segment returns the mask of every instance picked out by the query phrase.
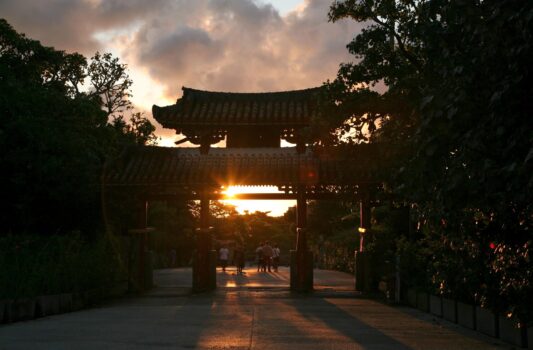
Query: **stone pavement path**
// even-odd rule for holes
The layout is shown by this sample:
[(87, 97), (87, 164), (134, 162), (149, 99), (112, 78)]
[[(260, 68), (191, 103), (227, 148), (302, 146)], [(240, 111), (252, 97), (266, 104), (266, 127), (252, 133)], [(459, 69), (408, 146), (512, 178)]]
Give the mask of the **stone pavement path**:
[[(290, 272), (288, 267), (280, 266), (277, 272), (258, 272), (256, 267), (248, 267), (244, 270), (244, 274), (237, 274), (235, 267), (228, 267), (224, 273), (221, 268), (217, 268), (217, 284), (219, 288), (228, 288), (271, 289), (288, 290), (290, 282)], [(318, 290), (352, 291), (354, 288), (354, 279), (352, 275), (336, 271), (314, 269), (314, 288)], [(192, 270), (187, 268), (179, 268), (175, 269), (170, 269), (158, 270), (154, 272), (154, 280), (160, 289), (170, 288), (187, 289), (191, 289), (192, 277)]]
[[(218, 274), (220, 284), (229, 284), (214, 293), (193, 296), (183, 294), (190, 282), (190, 270), (185, 269), (161, 270), (155, 276), (161, 287), (144, 297), (121, 299), (92, 309), (25, 322), (0, 326), (0, 349), (234, 349), (466, 349), (504, 349), (511, 348), (494, 339), (482, 336), (409, 308), (388, 306), (376, 301), (332, 293), (328, 296), (314, 295), (291, 295), (286, 289), (288, 282), (283, 277), (288, 271), (281, 271), (280, 276), (261, 275), (249, 270), (243, 280), (231, 272)], [(340, 277), (333, 272), (317, 271), (317, 275), (323, 275), (321, 285), (329, 281), (328, 276)], [(340, 284), (333, 289), (341, 291), (343, 286), (337, 278), (333, 278)], [(246, 281), (232, 287), (231, 281)], [(349, 283), (350, 275), (344, 275), (345, 283)], [(157, 292), (166, 288), (168, 293)], [(262, 280), (270, 281), (262, 286)]]

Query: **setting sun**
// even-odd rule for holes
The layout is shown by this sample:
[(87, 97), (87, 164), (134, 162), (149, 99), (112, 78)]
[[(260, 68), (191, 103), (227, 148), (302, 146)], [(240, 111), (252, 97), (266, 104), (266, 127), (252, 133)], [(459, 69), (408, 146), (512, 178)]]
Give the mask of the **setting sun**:
[(238, 186), (231, 186), (229, 187), (223, 191), (224, 194), (227, 199), (231, 199), (235, 197), (236, 194), (241, 193), (245, 193), (244, 187)]
[(274, 186), (230, 186), (223, 191), (227, 199), (221, 201), (221, 202), (235, 206), (237, 211), (241, 214), (248, 212), (256, 212), (254, 211), (269, 212), (269, 216), (282, 216), (288, 209), (296, 204), (296, 200), (242, 200), (234, 199), (237, 195), (247, 193), (282, 193)]

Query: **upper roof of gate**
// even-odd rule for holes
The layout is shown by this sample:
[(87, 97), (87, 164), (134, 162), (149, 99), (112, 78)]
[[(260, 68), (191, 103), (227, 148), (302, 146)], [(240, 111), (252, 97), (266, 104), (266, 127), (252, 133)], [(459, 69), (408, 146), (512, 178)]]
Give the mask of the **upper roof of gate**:
[(194, 127), (257, 126), (272, 126), (281, 128), (290, 127), (302, 127), (308, 125), (311, 119), (316, 115), (318, 110), (317, 101), (318, 95), (323, 88), (319, 87), (300, 90), (273, 92), (251, 93), (217, 92), (199, 90), (183, 87), (183, 96), (177, 100), (176, 104), (163, 107), (153, 105), (152, 110), (154, 118), (166, 128), (177, 129)]

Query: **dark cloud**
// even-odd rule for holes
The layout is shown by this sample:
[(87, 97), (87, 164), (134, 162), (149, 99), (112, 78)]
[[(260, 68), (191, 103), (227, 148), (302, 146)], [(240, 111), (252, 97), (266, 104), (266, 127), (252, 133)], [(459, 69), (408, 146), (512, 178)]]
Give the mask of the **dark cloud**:
[[(181, 85), (210, 90), (243, 91), (271, 91), (303, 88), (320, 85), (324, 81), (335, 77), (339, 63), (352, 60), (345, 47), (362, 26), (352, 21), (328, 22), (327, 17), (330, 0), (306, 0), (303, 7), (282, 17), (273, 6), (251, 0), (8, 0), (0, 0), (0, 12), (17, 30), (56, 48), (91, 55), (97, 50), (111, 51), (120, 56), (134, 71), (147, 73), (155, 84), (163, 86), (166, 98), (173, 100), (181, 94)], [(143, 98), (153, 100), (142, 104), (164, 104), (164, 99), (145, 93)], [(136, 86), (134, 75), (134, 90), (153, 89), (149, 86)], [(146, 85), (152, 82), (139, 82)]]
[[(203, 10), (191, 13), (180, 21), (175, 20), (176, 16), (181, 17), (179, 13), (166, 12), (155, 18), (145, 21), (131, 41), (129, 59), (136, 64), (147, 68), (153, 78), (165, 85), (170, 96), (177, 96), (182, 85), (214, 90), (255, 91), (293, 89), (318, 85), (327, 79), (333, 78), (340, 62), (350, 59), (344, 47), (360, 28), (356, 23), (344, 22), (332, 24), (327, 21), (329, 2), (322, 0), (307, 1), (303, 9), (283, 17), (270, 5), (261, 5), (249, 0), (201, 0), (194, 3)], [(182, 22), (188, 23), (187, 30), (183, 28)]]
[(253, 91), (300, 88), (319, 84), (326, 79), (333, 77), (340, 62), (350, 59), (344, 47), (359, 29), (356, 23), (342, 22), (333, 24), (327, 22), (327, 14), (330, 1), (324, 0), (307, 0), (303, 9), (281, 17), (274, 7), (249, 0), (43, 0), (0, 0), (0, 12), (16, 29), (57, 48), (91, 55), (97, 50), (112, 50), (120, 53), (130, 66), (148, 70), (152, 78), (166, 87), (169, 95), (178, 93), (178, 87), (182, 85), (194, 86), (206, 89)]
[(153, 15), (170, 0), (68, 0), (0, 0), (0, 11), (1, 17), (6, 18), (17, 30), (25, 33), (30, 37), (41, 41), (48, 46), (53, 46), (60, 50), (76, 51), (89, 55), (93, 54), (97, 49), (102, 49), (102, 45), (96, 40), (95, 34), (108, 30), (115, 30), (128, 27), (133, 22), (147, 15)]
[(152, 75), (158, 77), (167, 77), (173, 75), (177, 75), (186, 74), (187, 69), (193, 69), (194, 65), (200, 60), (204, 59), (208, 61), (215, 58), (223, 53), (224, 48), (217, 42), (212, 39), (207, 32), (201, 29), (186, 27), (181, 27), (167, 35), (162, 34), (158, 41), (154, 41), (140, 40), (136, 43), (139, 50), (133, 52), (137, 57), (140, 62), (146, 62)]

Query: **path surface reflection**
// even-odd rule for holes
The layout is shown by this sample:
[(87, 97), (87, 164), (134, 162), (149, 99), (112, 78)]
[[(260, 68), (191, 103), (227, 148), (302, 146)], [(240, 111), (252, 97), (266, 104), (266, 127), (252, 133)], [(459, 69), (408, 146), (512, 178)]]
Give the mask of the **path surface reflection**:
[[(217, 286), (224, 288), (259, 288), (272, 289), (277, 288), (284, 289), (288, 289), (290, 284), (290, 269), (285, 266), (280, 266), (277, 272), (258, 272), (255, 266), (245, 268), (243, 274), (237, 274), (236, 268), (230, 267), (224, 272), (219, 268), (217, 268)], [(336, 271), (314, 269), (314, 285), (317, 290), (328, 288), (341, 291), (351, 291), (354, 287), (354, 280), (352, 275)], [(190, 288), (192, 283), (192, 270), (189, 268), (180, 268), (176, 269), (170, 269), (158, 270), (154, 272), (155, 284), (162, 288), (175, 287)]]
[[(185, 293), (192, 277), (190, 269), (159, 270), (154, 274), (159, 287), (144, 296), (121, 299), (86, 310), (7, 325), (0, 327), (0, 349), (214, 349), (305, 349), (309, 350), (340, 349), (505, 349), (510, 347), (490, 338), (460, 328), (413, 309), (387, 306), (376, 301), (354, 297), (341, 297), (333, 292), (334, 297), (324, 297), (319, 293), (302, 295), (292, 294), (283, 288), (288, 285), (288, 269), (284, 268), (277, 273), (262, 274), (250, 269), (242, 276), (231, 271), (219, 272), (219, 282), (225, 284), (215, 292), (196, 295)], [(337, 283), (338, 287), (350, 286), (352, 276), (317, 270), (317, 281)]]

